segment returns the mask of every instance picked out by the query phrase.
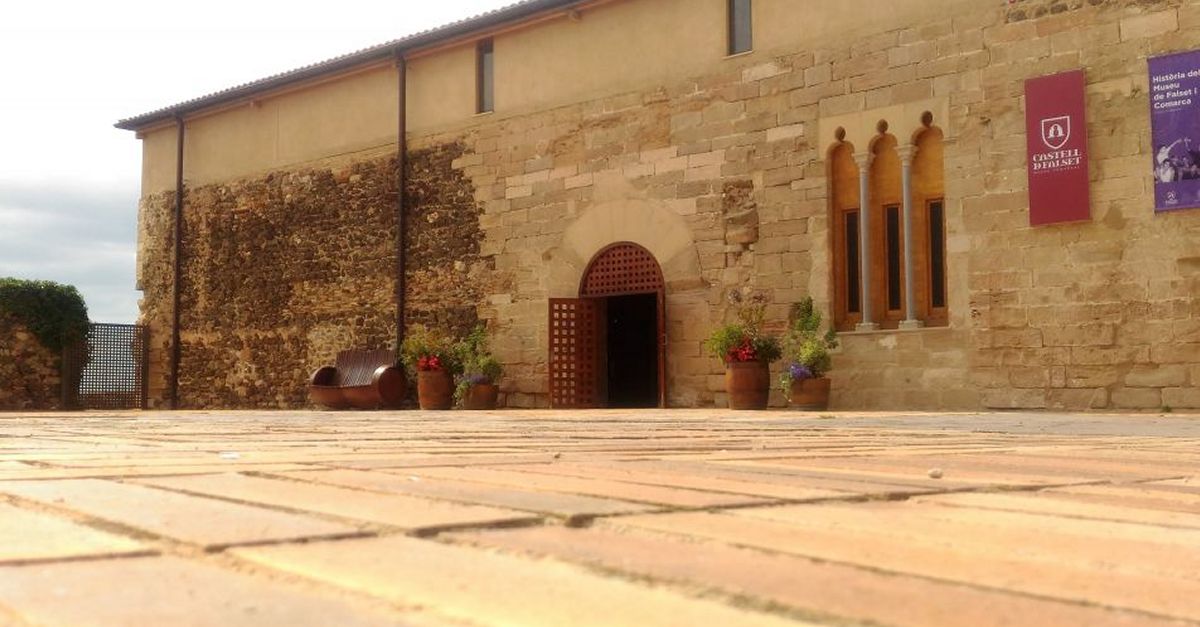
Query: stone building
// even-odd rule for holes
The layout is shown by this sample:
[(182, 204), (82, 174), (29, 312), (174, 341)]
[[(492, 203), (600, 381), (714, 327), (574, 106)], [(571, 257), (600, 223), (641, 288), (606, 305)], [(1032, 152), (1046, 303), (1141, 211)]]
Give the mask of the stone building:
[[(699, 406), (723, 402), (722, 366), (701, 349), (711, 328), (731, 316), (730, 292), (747, 287), (767, 295), (771, 324), (782, 327), (790, 304), (810, 294), (843, 334), (832, 375), (834, 408), (1200, 408), (1200, 209), (1154, 213), (1147, 57), (1200, 47), (1200, 3), (1179, 0), (528, 0), (498, 11), (119, 122), (143, 141), (138, 274), (143, 320), (153, 331), (151, 396), (167, 404), (175, 387), (182, 407), (291, 407), (303, 405), (306, 375), (343, 348), (393, 346), (404, 329), (421, 322), (461, 330), (486, 320), (506, 369), (507, 403), (521, 407), (587, 403)], [(1090, 220), (1030, 227), (1024, 80), (1077, 68), (1085, 70)], [(550, 364), (551, 333), (578, 352), (569, 363)], [(590, 373), (596, 355), (609, 354), (609, 368)]]

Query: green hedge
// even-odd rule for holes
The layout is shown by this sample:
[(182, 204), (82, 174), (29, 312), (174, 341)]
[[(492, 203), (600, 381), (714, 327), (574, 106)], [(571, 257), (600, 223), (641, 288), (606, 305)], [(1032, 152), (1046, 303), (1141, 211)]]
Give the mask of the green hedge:
[(9, 313), (34, 334), (44, 347), (59, 353), (65, 343), (81, 339), (86, 336), (89, 324), (87, 309), (83, 299), (75, 287), (47, 281), (34, 281), (11, 278), (0, 278), (0, 313)]

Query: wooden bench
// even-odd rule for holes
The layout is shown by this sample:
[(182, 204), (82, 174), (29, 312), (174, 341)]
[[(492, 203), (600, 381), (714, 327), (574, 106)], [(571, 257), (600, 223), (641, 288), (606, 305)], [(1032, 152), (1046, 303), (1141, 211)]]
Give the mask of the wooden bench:
[(313, 403), (333, 409), (358, 409), (399, 408), (403, 402), (407, 384), (403, 370), (397, 366), (394, 352), (386, 350), (349, 350), (338, 353), (334, 366), (324, 366), (315, 371), (310, 379), (309, 398)]

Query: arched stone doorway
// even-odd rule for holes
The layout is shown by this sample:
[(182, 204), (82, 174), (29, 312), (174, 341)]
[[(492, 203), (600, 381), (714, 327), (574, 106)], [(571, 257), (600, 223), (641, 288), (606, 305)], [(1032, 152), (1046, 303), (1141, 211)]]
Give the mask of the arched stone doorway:
[(605, 247), (592, 258), (580, 282), (578, 299), (550, 299), (549, 326), (549, 367), (551, 403), (556, 408), (616, 407), (666, 407), (665, 283), (661, 266), (649, 250), (633, 242), (618, 242)]

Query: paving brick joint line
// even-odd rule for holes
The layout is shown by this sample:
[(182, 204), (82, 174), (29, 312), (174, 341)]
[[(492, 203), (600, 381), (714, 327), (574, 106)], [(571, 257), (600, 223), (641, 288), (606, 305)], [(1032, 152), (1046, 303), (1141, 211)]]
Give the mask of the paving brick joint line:
[(626, 412), (364, 413), (273, 412), (0, 414), (0, 622), (59, 625), (264, 624), (672, 624), (690, 617), (707, 624), (1056, 625), (1200, 625), (1200, 485), (1200, 421), (1175, 417), (1007, 414), (801, 414), (687, 410)]

